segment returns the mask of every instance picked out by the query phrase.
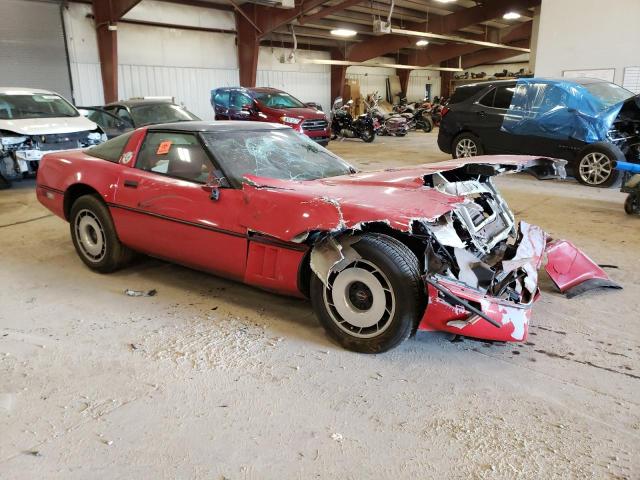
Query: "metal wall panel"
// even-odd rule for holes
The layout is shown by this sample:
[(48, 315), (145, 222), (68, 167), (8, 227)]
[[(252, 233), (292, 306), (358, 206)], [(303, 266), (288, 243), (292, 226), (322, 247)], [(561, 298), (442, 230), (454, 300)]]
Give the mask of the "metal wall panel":
[(330, 73), (326, 72), (281, 71), (273, 70), (257, 70), (257, 86), (278, 88), (289, 93), (303, 102), (315, 102), (320, 103), (327, 113), (330, 111), (331, 104), (330, 99)]
[(0, 15), (0, 85), (6, 86), (40, 88), (52, 90), (71, 100), (71, 83), (59, 3), (21, 0), (1, 0)]
[(186, 108), (204, 120), (212, 120), (214, 115), (210, 102), (210, 91), (216, 87), (239, 85), (238, 69), (218, 69), (196, 68), (163, 66), (127, 65), (119, 64), (119, 98), (126, 98), (146, 96), (168, 96), (175, 97), (177, 103), (183, 103)]

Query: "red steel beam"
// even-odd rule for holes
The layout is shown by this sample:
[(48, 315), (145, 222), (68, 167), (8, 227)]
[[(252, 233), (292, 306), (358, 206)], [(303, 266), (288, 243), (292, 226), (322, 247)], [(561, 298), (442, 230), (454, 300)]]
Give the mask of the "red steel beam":
[(114, 25), (132, 8), (141, 1), (139, 0), (93, 0), (93, 9), (95, 21), (99, 55), (101, 67), (101, 75), (103, 83), (103, 90), (105, 103), (116, 101), (118, 98), (118, 66), (117, 31), (108, 29), (110, 25)]
[[(485, 0), (483, 4), (474, 7), (463, 9), (448, 15), (433, 17), (428, 24), (424, 22), (420, 23), (408, 22), (404, 28), (409, 30), (424, 31), (440, 34), (451, 34), (462, 28), (486, 21), (501, 17), (506, 11), (525, 9), (539, 5), (542, 0), (515, 0), (507, 2), (503, 0)], [(364, 61), (396, 51), (402, 48), (415, 48), (415, 38), (401, 35), (385, 35), (369, 39), (352, 46), (348, 54), (348, 61)]]

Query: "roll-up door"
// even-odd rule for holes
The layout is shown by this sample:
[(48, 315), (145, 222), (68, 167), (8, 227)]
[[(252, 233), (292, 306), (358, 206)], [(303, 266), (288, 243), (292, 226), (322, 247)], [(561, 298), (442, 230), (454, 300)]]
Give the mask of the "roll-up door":
[(0, 87), (22, 87), (41, 88), (55, 91), (72, 101), (72, 91), (59, 2), (28, 0), (0, 0)]

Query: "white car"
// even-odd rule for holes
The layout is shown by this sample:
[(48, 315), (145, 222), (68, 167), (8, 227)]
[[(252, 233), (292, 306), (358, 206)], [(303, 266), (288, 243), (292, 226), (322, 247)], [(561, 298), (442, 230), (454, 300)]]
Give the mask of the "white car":
[(0, 87), (0, 188), (8, 188), (12, 180), (20, 178), (36, 172), (40, 160), (44, 154), (56, 151), (84, 148), (104, 142), (108, 138), (100, 127), (80, 114), (77, 109), (57, 93), (45, 90), (25, 88), (10, 88)]

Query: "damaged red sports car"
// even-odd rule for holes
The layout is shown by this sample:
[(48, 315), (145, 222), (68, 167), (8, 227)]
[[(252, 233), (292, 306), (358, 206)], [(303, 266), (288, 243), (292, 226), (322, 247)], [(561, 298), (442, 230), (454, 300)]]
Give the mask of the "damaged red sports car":
[(532, 157), (492, 156), (450, 161), (413, 168), (358, 173), (355, 168), (311, 140), (282, 125), (248, 122), (186, 122), (142, 128), (86, 150), (51, 153), (42, 159), (37, 178), (37, 197), (42, 204), (70, 223), (71, 236), (79, 257), (93, 270), (108, 273), (123, 266), (137, 251), (286, 295), (309, 297), (316, 313), (329, 335), (347, 348), (361, 352), (380, 352), (393, 348), (418, 329), (447, 332), (489, 340), (525, 341), (532, 307), (538, 296), (537, 277), (545, 252), (548, 258), (546, 270), (561, 291), (571, 296), (594, 287), (619, 287), (590, 259), (566, 240), (550, 240), (542, 229), (516, 220), (493, 184), (494, 175), (525, 170), (543, 178), (563, 177), (564, 161)]

